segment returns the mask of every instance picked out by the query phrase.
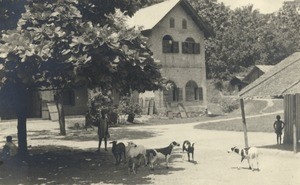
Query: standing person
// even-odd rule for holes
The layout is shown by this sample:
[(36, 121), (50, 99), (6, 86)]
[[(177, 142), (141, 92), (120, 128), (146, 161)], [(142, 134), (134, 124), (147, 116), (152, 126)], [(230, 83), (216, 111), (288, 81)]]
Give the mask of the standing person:
[(6, 138), (6, 142), (4, 146), (3, 145), (2, 157), (5, 159), (10, 159), (14, 157), (15, 156), (16, 156), (18, 149), (18, 148), (12, 141), (12, 136), (7, 136)]
[(281, 144), (282, 136), (282, 131), (285, 125), (283, 121), (281, 120), (279, 119), (281, 119), (280, 115), (277, 115), (276, 118), (277, 119), (274, 123), (273, 125), (275, 132), (277, 136), (277, 144)]
[(101, 109), (101, 113), (100, 118), (98, 124), (98, 136), (99, 140), (98, 147), (98, 151), (100, 151), (101, 144), (103, 139), (104, 139), (105, 151), (107, 151), (107, 138), (111, 137), (109, 136), (108, 127), (108, 122), (107, 115), (106, 111), (102, 110)]

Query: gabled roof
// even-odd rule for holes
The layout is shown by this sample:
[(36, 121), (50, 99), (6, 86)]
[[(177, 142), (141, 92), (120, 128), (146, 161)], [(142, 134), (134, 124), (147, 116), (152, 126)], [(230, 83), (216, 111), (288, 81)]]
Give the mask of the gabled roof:
[(262, 73), (263, 74), (267, 72), (275, 66), (273, 65), (255, 65), (248, 73), (244, 78), (243, 80), (244, 82), (249, 84), (250, 83), (253, 81), (253, 75), (255, 74), (256, 77), (254, 78), (258, 78), (260, 76), (257, 76), (257, 70), (260, 70)]
[(271, 69), (263, 75), (253, 82), (247, 86), (239, 93), (242, 98), (257, 97), (267, 97), (278, 96), (287, 94), (291, 94), (300, 93), (300, 52), (296, 52), (285, 59), (276, 65)]
[(189, 15), (190, 15), (198, 27), (204, 32), (206, 37), (213, 36), (214, 34), (212, 30), (209, 25), (205, 24), (203, 20), (199, 16), (190, 4), (185, 0), (166, 0), (166, 1), (138, 10), (127, 22), (129, 26), (135, 26), (142, 27), (143, 31), (151, 30), (176, 6), (178, 5), (182, 6), (187, 13)]

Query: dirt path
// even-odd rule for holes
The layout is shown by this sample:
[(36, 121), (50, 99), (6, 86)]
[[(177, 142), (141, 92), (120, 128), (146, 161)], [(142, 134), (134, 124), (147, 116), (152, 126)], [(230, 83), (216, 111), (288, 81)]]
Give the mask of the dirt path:
[[(272, 185), (295, 185), (300, 184), (300, 152), (296, 155), (289, 151), (270, 149), (266, 147), (275, 144), (275, 138), (273, 133), (248, 133), (249, 141), (250, 146), (260, 146), (261, 155), (259, 160), (261, 171), (250, 171), (245, 160), (240, 171), (236, 169), (240, 162), (239, 156), (235, 154), (228, 154), (227, 151), (230, 147), (235, 146), (242, 147), (244, 144), (243, 137), (243, 133), (239, 132), (212, 131), (195, 129), (194, 126), (201, 123), (191, 123), (189, 124), (163, 125), (147, 126), (142, 127), (138, 126), (111, 128), (112, 133), (110, 140), (118, 139), (120, 141), (126, 142), (130, 140), (150, 148), (164, 147), (174, 140), (180, 143), (187, 139), (195, 143), (195, 157), (196, 163), (189, 163), (186, 156), (182, 154), (180, 148), (176, 148), (171, 159), (171, 170), (165, 169), (162, 164), (156, 167), (156, 171), (152, 172), (145, 169), (141, 170), (140, 174), (123, 177), (125, 182), (120, 184), (129, 184), (125, 181), (131, 178), (131, 182), (137, 182), (134, 184), (163, 184), (167, 185), (182, 184), (186, 184), (225, 185), (251, 185), (255, 184)], [(61, 145), (84, 149), (96, 148), (98, 142), (91, 140), (87, 141), (59, 140), (62, 136), (58, 136), (58, 124), (47, 121), (36, 121), (28, 123), (28, 129), (29, 133), (28, 140), (28, 144), (33, 146), (42, 145)], [(17, 133), (14, 126), (1, 129), (0, 138), (10, 133)], [(143, 135), (138, 138), (134, 138), (132, 133), (142, 133)], [(123, 182), (120, 176), (114, 176), (116, 182)], [(34, 137), (39, 137), (39, 139), (33, 138), (33, 133), (41, 132), (45, 134), (34, 135)], [(110, 184), (103, 182), (99, 176), (99, 182), (94, 184)], [(122, 139), (116, 133), (123, 133)], [(231, 118), (235, 120), (241, 118)]]

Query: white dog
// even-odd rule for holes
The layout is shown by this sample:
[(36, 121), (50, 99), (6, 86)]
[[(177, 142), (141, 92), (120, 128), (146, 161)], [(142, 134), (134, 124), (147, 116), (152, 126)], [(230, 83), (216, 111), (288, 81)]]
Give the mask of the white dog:
[[(240, 155), (241, 157), (241, 161), (240, 165), (242, 165), (241, 164), (245, 158), (246, 159), (247, 159), (249, 166), (250, 170), (251, 168), (253, 172), (254, 171), (253, 162), (254, 159), (256, 159), (257, 165), (257, 170), (259, 170), (258, 162), (258, 158), (259, 152), (257, 148), (255, 147), (249, 147), (241, 149), (240, 149), (236, 147), (232, 147), (228, 152), (229, 153), (234, 152)], [(240, 167), (239, 165), (238, 169), (240, 169)]]

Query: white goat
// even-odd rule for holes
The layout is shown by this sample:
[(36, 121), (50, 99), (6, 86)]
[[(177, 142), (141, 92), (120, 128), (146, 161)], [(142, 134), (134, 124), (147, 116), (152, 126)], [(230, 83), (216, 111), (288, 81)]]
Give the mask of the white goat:
[(259, 168), (258, 164), (259, 164), (258, 160), (259, 152), (257, 148), (255, 147), (249, 147), (241, 149), (240, 149), (236, 147), (232, 147), (229, 151), (228, 149), (228, 153), (234, 152), (240, 155), (241, 157), (241, 162), (238, 168), (239, 170), (241, 164), (244, 159), (247, 159), (249, 166), (250, 170), (251, 168), (253, 172), (254, 170), (253, 160), (256, 159), (257, 165), (257, 170), (259, 170)]
[(144, 159), (144, 163), (146, 164), (147, 163), (146, 154), (146, 148), (144, 146), (140, 145), (136, 145), (136, 144), (132, 142), (128, 142), (127, 153), (127, 155), (129, 159), (129, 170), (134, 172), (133, 173), (135, 174), (135, 167), (136, 163), (139, 163), (140, 165), (140, 156), (142, 155)]

